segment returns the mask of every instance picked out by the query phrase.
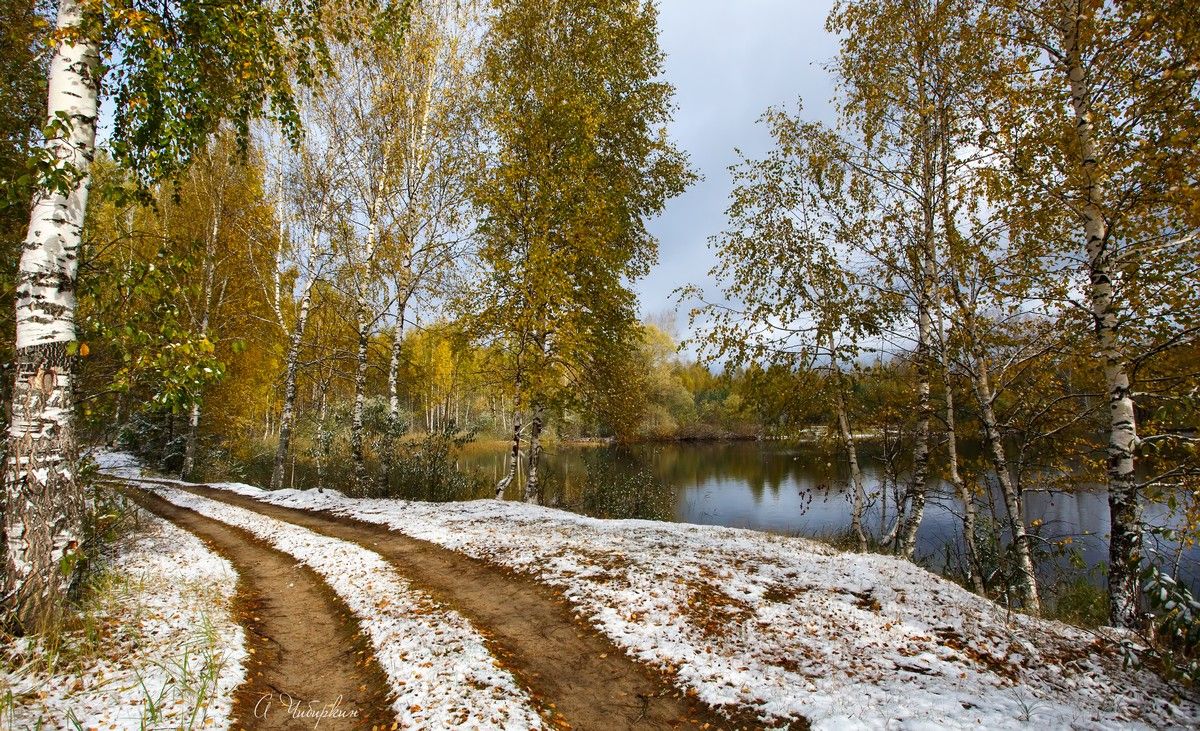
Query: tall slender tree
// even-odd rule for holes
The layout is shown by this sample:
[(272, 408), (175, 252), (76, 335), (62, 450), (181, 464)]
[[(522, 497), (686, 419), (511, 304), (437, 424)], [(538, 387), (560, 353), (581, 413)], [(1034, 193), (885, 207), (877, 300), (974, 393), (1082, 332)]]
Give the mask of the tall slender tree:
[(75, 294), (82, 226), (88, 199), (90, 166), (95, 153), (101, 86), (116, 103), (112, 147), (117, 160), (130, 167), (144, 184), (184, 166), (224, 119), (231, 118), (242, 139), (246, 139), (249, 119), (262, 113), (265, 104), (276, 117), (294, 120), (289, 78), (311, 79), (322, 45), (309, 3), (214, 5), (188, 0), (142, 9), (59, 0), (48, 79), (47, 135), (34, 166), (37, 174), (28, 231), (18, 267), (16, 298), (16, 363), (7, 449), (0, 541), (4, 576), (0, 597), (13, 627), (33, 631), (53, 616), (73, 578), (83, 536), (83, 496), (78, 483), (72, 419), (72, 372), (76, 355)]
[(398, 107), (394, 132), (403, 142), (392, 149), (400, 179), (394, 239), (380, 261), (392, 291), (392, 328), (387, 383), (388, 412), (381, 450), (380, 485), (387, 487), (394, 465), (395, 441), (401, 434), (400, 396), (405, 325), (423, 309), (427, 321), (435, 320), (452, 298), (472, 245), (468, 185), (478, 173), (481, 160), (479, 124), (478, 59), (478, 3), (446, 0), (431, 0), (414, 9), (401, 47), (396, 50), (388, 82), (396, 87)]
[(1183, 395), (1190, 374), (1162, 375), (1138, 388), (1138, 375), (1197, 339), (1200, 291), (1173, 283), (1194, 281), (1200, 232), (1196, 170), (1200, 168), (1200, 93), (1200, 27), (1194, 4), (1176, 0), (1109, 3), (1092, 0), (1007, 1), (997, 4), (1007, 15), (1002, 37), (1011, 53), (1045, 63), (1027, 65), (1026, 73), (1007, 77), (992, 91), (995, 99), (988, 143), (1004, 161), (1014, 218), (1038, 230), (1055, 226), (1075, 232), (1056, 253), (1077, 265), (1076, 291), (1060, 298), (1065, 327), (1091, 331), (1096, 376), (1107, 394), (1108, 407), (1103, 426), (1111, 527), (1109, 549), (1110, 622), (1118, 626), (1133, 626), (1138, 614), (1138, 575), (1143, 559), (1141, 505), (1146, 488), (1170, 483), (1196, 469), (1186, 458), (1147, 478), (1138, 477), (1139, 450), (1151, 444), (1180, 446), (1189, 439), (1181, 434), (1139, 433), (1138, 419), (1174, 405)]
[(278, 424), (278, 435), (272, 467), (271, 489), (281, 489), (295, 423), (302, 350), (320, 285), (332, 263), (331, 238), (339, 205), (337, 197), (338, 168), (325, 158), (329, 151), (305, 141), (296, 155), (280, 136), (264, 135), (263, 148), (273, 150), (274, 204), (278, 227), (269, 241), (248, 237), (247, 257), (252, 266), (261, 258), (256, 253), (264, 248), (273, 252), (270, 269), (255, 266), (255, 274), (269, 308), (269, 321), (276, 327), (286, 343), (283, 365), (283, 401)]
[(353, 400), (350, 437), (355, 486), (360, 492), (370, 488), (365, 417), (371, 339), (391, 312), (394, 295), (384, 265), (391, 249), (398, 243), (401, 219), (400, 196), (403, 184), (402, 154), (406, 139), (394, 120), (405, 119), (404, 88), (398, 81), (396, 68), (402, 65), (405, 26), (395, 25), (369, 8), (356, 8), (353, 2), (341, 4), (328, 22), (348, 26), (336, 44), (331, 45), (332, 78), (306, 99), (304, 118), (324, 169), (319, 173), (331, 179), (338, 228), (330, 240), (336, 274), (330, 282), (355, 303), (346, 318), (356, 337)]
[[(822, 392), (808, 396), (829, 399), (834, 405), (834, 429), (846, 457), (852, 497), (851, 524), (859, 550), (867, 548), (868, 538), (862, 521), (866, 500), (851, 417), (849, 378), (846, 372), (894, 316), (895, 298), (875, 296), (873, 260), (864, 254), (863, 242), (877, 236), (877, 203), (867, 179), (850, 163), (851, 145), (820, 124), (805, 123), (779, 110), (770, 110), (765, 116), (777, 145), (763, 160), (747, 160), (733, 168), (734, 186), (728, 211), (730, 230), (712, 240), (719, 264), (709, 273), (722, 286), (718, 297), (692, 312), (692, 321), (702, 323), (705, 333), (698, 342), (707, 356), (742, 366), (762, 363), (802, 372), (823, 369)], [(706, 296), (697, 287), (684, 290), (684, 296)]]
[[(228, 334), (226, 324), (230, 311), (246, 304), (246, 290), (251, 288), (245, 274), (247, 261), (242, 250), (243, 239), (258, 232), (266, 212), (260, 159), (255, 149), (251, 155), (239, 155), (231, 135), (220, 135), (202, 152), (174, 185), (192, 204), (193, 211), (180, 211), (174, 200), (161, 202), (164, 239), (172, 242), (172, 250), (182, 254), (190, 250), (197, 267), (176, 271), (167, 265), (180, 291), (179, 303), (193, 334), (213, 349)], [(204, 392), (193, 393), (188, 410), (181, 474), (185, 479), (192, 476), (196, 465)]]
[[(973, 152), (990, 79), (1001, 75), (992, 57), (996, 54), (996, 22), (986, 4), (975, 0), (842, 0), (833, 9), (826, 26), (844, 34), (836, 68), (845, 95), (841, 105), (841, 123), (861, 140), (855, 166), (879, 187), (885, 212), (882, 220), (900, 245), (876, 248), (873, 254), (891, 288), (905, 293), (912, 326), (899, 334), (912, 341), (911, 357), (916, 373), (916, 418), (911, 472), (892, 539), (896, 552), (912, 557), (923, 514), (932, 461), (931, 436), (935, 376), (940, 370), (945, 381), (947, 358), (940, 330), (945, 308), (944, 275), (952, 274), (942, 266), (952, 241), (963, 241), (955, 230), (959, 218), (974, 213), (987, 191), (972, 171), (981, 165), (981, 156)], [(1012, 516), (1015, 531), (1023, 533), (1019, 517)], [(1024, 539), (1017, 541), (1019, 551), (1026, 551)]]
[(935, 272), (938, 244), (936, 225), (938, 154), (936, 100), (939, 85), (947, 80), (941, 22), (949, 15), (943, 12), (944, 0), (903, 0), (893, 3), (876, 0), (845, 0), (836, 4), (827, 21), (827, 28), (844, 36), (836, 67), (844, 95), (840, 111), (844, 125), (858, 131), (864, 151), (862, 171), (873, 173), (890, 211), (884, 220), (897, 245), (876, 253), (893, 285), (906, 291), (912, 316), (912, 360), (917, 374), (916, 403), (911, 470), (904, 496), (905, 513), (897, 517), (893, 538), (896, 552), (912, 557), (924, 509), (931, 462), (932, 381), (936, 362), (933, 326), (937, 306)]
[(657, 256), (657, 243), (644, 224), (693, 179), (684, 157), (667, 139), (665, 127), (671, 116), (673, 87), (661, 80), (663, 54), (658, 45), (656, 4), (642, 0), (558, 0), (546, 4), (493, 0), (494, 17), (485, 45), (486, 124), (494, 138), (496, 157), (474, 190), (474, 202), (483, 211), (481, 256), (489, 271), (474, 320), (478, 331), (503, 343), (508, 352), (514, 398), (513, 461), (497, 492), (511, 482), (520, 453), (521, 410), (526, 404), (531, 412), (529, 462), (525, 500), (539, 500), (541, 437), (549, 413), (570, 398), (568, 383), (581, 383), (591, 361), (610, 351), (628, 347), (637, 336), (633, 296), (626, 284), (644, 275)]

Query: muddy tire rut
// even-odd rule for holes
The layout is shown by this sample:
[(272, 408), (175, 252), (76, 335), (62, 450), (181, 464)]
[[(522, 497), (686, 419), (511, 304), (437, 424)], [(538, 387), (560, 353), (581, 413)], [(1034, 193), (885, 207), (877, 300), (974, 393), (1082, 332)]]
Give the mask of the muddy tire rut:
[(374, 659), (372, 648), (347, 607), (313, 570), (297, 562), (294, 558), (265, 544), (248, 532), (175, 505), (147, 491), (126, 488), (123, 492), (140, 506), (194, 534), (231, 563), (239, 576), (234, 603), (235, 618), (245, 629), (247, 641), (246, 679), (235, 693), (232, 729), (312, 731), (316, 720), (309, 713), (325, 708), (331, 712), (315, 726), (321, 729), (393, 729), (394, 714), (390, 707), (390, 687), (383, 671)]
[(486, 639), (490, 650), (538, 702), (556, 711), (557, 726), (585, 730), (706, 728), (711, 729), (747, 729), (764, 727), (753, 715), (739, 711), (723, 714), (676, 688), (663, 673), (631, 658), (593, 627), (574, 614), (563, 595), (531, 578), (378, 525), (319, 511), (298, 510), (273, 505), (227, 491), (203, 486), (176, 486), (201, 496), (251, 510), (335, 538), (353, 542), (386, 558), (416, 587), (466, 617)]

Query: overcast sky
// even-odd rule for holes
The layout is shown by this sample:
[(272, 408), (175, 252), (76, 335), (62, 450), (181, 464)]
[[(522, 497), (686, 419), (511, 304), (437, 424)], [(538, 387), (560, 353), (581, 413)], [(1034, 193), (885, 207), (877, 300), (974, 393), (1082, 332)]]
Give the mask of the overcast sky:
[[(715, 261), (706, 240), (723, 229), (731, 183), (727, 167), (737, 160), (735, 148), (754, 158), (767, 151), (770, 139), (757, 120), (768, 107), (783, 105), (794, 110), (798, 100), (803, 100), (806, 118), (832, 120), (832, 84), (823, 67), (836, 54), (836, 39), (824, 31), (824, 19), (834, 0), (661, 0), (661, 45), (666, 54), (666, 77), (676, 88), (677, 111), (670, 131), (675, 142), (689, 154), (693, 167), (705, 178), (669, 204), (664, 214), (651, 223), (651, 231), (661, 240), (660, 263), (647, 278), (637, 284), (643, 316), (653, 316), (674, 307), (673, 289), (693, 282), (708, 288), (707, 272)], [(679, 315), (680, 330), (686, 328), (686, 308)]]

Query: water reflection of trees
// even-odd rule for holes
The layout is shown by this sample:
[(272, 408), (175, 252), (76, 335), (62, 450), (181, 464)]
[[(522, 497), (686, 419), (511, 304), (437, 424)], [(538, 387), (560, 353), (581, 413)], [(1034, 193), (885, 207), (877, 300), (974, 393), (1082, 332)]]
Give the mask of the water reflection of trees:
[[(644, 444), (620, 448), (568, 445), (560, 445), (547, 451), (546, 462), (551, 479), (564, 496), (570, 496), (579, 488), (587, 473), (587, 455), (598, 450), (617, 449), (607, 464), (617, 471), (623, 461), (630, 471), (648, 466), (658, 480), (675, 489), (734, 484), (744, 487), (760, 502), (765, 496), (778, 497), (783, 490), (797, 490), (838, 493), (845, 489), (849, 478), (844, 461), (835, 450), (813, 445), (792, 445), (756, 442), (726, 442), (697, 444)], [(501, 474), (506, 468), (507, 457), (501, 445), (481, 444), (468, 447), (459, 458), (466, 469), (478, 469), (487, 474)], [(865, 476), (876, 485), (880, 479), (881, 448), (866, 442), (861, 448)]]
[[(551, 505), (605, 517), (633, 517), (688, 520), (812, 535), (835, 536), (848, 525), (849, 508), (845, 504), (849, 477), (845, 459), (834, 450), (816, 445), (773, 442), (690, 443), (645, 444), (623, 447), (556, 445), (548, 450), (545, 461), (547, 502)], [(1060, 492), (1052, 489), (1027, 492), (1027, 521), (1039, 520), (1038, 532), (1043, 538), (1055, 541), (1070, 537), (1088, 572), (1106, 559), (1107, 507), (1103, 491)], [(961, 541), (960, 505), (948, 486), (940, 483), (931, 486), (930, 505), (921, 528), (918, 551), (935, 568), (953, 560), (951, 555)], [(858, 446), (869, 500), (866, 519), (873, 532), (883, 531), (893, 511), (880, 497), (886, 473), (881, 443), (868, 440)], [(506, 445), (483, 442), (465, 445), (453, 457), (459, 469), (493, 482), (507, 469)], [(988, 485), (987, 471), (975, 445), (962, 445), (964, 468)], [(1192, 548), (1180, 556), (1181, 576), (1192, 583), (1200, 576), (1200, 549)], [(990, 484), (978, 498), (981, 511), (1003, 522), (1001, 501)], [(284, 484), (304, 488), (316, 486), (311, 464), (295, 463), (296, 477)], [(236, 478), (264, 484), (269, 477), (269, 461), (250, 465)], [(348, 465), (335, 462), (326, 468), (326, 485), (346, 484), (351, 476)], [(1178, 519), (1166, 506), (1148, 509), (1147, 518), (1152, 524), (1170, 524)], [(1062, 556), (1045, 561), (1039, 569), (1058, 573), (1072, 568)], [(603, 468), (589, 467), (589, 456), (602, 458)], [(1174, 545), (1163, 545), (1159, 549), (1173, 558)]]

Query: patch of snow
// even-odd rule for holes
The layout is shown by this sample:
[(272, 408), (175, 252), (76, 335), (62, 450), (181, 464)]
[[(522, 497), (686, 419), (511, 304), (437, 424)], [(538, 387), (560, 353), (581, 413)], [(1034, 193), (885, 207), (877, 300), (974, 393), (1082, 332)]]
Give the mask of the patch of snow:
[(354, 613), (376, 650), (376, 656), (397, 695), (392, 705), (403, 728), (490, 728), (514, 731), (542, 727), (540, 716), (509, 672), (501, 668), (486, 646), (481, 635), (461, 615), (442, 607), (412, 586), (381, 556), (347, 541), (332, 538), (248, 510), (184, 492), (162, 484), (145, 486), (170, 502), (222, 522), (246, 530), (314, 569)]
[(6, 728), (83, 729), (204, 728), (229, 728), (233, 692), (244, 679), (244, 632), (230, 614), (237, 578), (232, 566), (191, 534), (142, 510), (138, 512), (139, 527), (115, 546), (94, 599), (89, 600), (89, 621), (95, 637), (80, 632), (66, 635), (53, 670), (46, 669), (47, 649), (22, 638), (7, 649), (5, 667), (0, 672), (0, 698), (12, 693), (12, 706), (0, 705), (0, 726)]
[(91, 458), (101, 472), (115, 477), (126, 478), (136, 478), (144, 475), (144, 469), (139, 459), (129, 453), (104, 449), (98, 449), (90, 452), (87, 456)]

